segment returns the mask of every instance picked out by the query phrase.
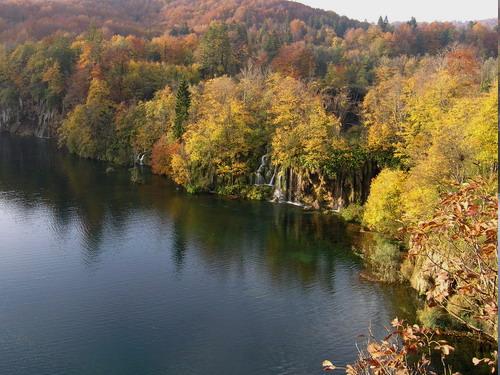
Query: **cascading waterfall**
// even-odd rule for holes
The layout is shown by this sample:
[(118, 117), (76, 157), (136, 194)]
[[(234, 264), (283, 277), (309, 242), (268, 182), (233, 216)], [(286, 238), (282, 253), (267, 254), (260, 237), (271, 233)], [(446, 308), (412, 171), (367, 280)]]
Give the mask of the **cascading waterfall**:
[(268, 154), (264, 154), (261, 158), (261, 163), (259, 167), (256, 172), (256, 179), (255, 184), (258, 185), (265, 185), (266, 183), (265, 175), (265, 171), (268, 160)]
[(136, 160), (141, 166), (144, 165), (144, 159), (146, 155), (146, 152), (142, 152), (144, 153), (139, 153), (136, 158)]
[(255, 174), (255, 185), (260, 186), (268, 186), (273, 188), (273, 192), (272, 199), (274, 201), (282, 202), (286, 201), (286, 197), (284, 193), (284, 189), (286, 192), (286, 186), (283, 186), (283, 181), (284, 177), (281, 170), (275, 165), (274, 168), (270, 163), (270, 159), (269, 154), (265, 153), (261, 158), (261, 162)]
[[(277, 165), (273, 167), (271, 175), (271, 165), (269, 165), (269, 156), (270, 155), (266, 154), (261, 157), (261, 162), (255, 174), (255, 185), (263, 185), (273, 187), (275, 182), (278, 171)], [(268, 178), (270, 183), (267, 183)], [(270, 180), (269, 177), (270, 175)]]
[(273, 174), (270, 181), (269, 186), (273, 186), (277, 171), (277, 167), (275, 166), (273, 173)]
[(283, 171), (277, 169), (279, 168), (275, 167), (275, 172), (273, 177), (275, 178), (276, 182), (273, 186), (273, 191), (272, 200), (276, 202), (283, 202), (286, 200), (285, 195), (283, 191), (283, 177), (284, 179)]
[(365, 202), (369, 192), (370, 181), (377, 172), (377, 164), (369, 160), (358, 170), (340, 170), (334, 178), (326, 178), (315, 173), (299, 171), (290, 167), (286, 168), (272, 164), (270, 153), (266, 153), (260, 157), (260, 164), (255, 172), (251, 176), (251, 181), (254, 185), (272, 188), (271, 200), (275, 202), (281, 202), (301, 206), (317, 208), (326, 207), (333, 210), (338, 210), (352, 203)]

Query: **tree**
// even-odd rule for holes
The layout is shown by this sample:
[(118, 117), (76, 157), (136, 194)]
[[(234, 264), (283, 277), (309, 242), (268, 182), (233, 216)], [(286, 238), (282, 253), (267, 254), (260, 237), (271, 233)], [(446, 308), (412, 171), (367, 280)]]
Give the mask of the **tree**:
[(400, 134), (402, 127), (402, 123), (406, 115), (405, 106), (405, 91), (407, 79), (406, 74), (413, 69), (416, 61), (403, 57), (392, 60), (382, 60), (380, 65), (376, 70), (377, 83), (370, 88), (363, 101), (363, 116), (364, 124), (368, 129), (368, 145), (374, 149), (388, 151), (394, 150), (400, 140)]
[(469, 135), (467, 140), (474, 151), (474, 163), (480, 168), (479, 171), (482, 174), (494, 174), (498, 168), (498, 150), (497, 146), (498, 142), (498, 82), (493, 85), (488, 93), (481, 95), (478, 101), (477, 111), (473, 116), (470, 124), (467, 128)]
[(306, 23), (299, 19), (295, 19), (290, 22), (290, 32), (292, 35), (293, 40), (296, 41), (302, 40), (302, 39), (305, 35), (307, 31)]
[(416, 18), (412, 16), (410, 20), (406, 23), (414, 29), (416, 29), (418, 25), (417, 22)]
[(191, 95), (189, 89), (189, 83), (184, 79), (180, 82), (176, 96), (175, 113), (175, 117), (173, 125), (173, 134), (176, 139), (180, 139), (184, 133), (184, 126), (188, 119), (189, 114), (189, 110), (191, 103)]
[(201, 96), (198, 100), (202, 104), (196, 117), (188, 127), (184, 136), (186, 153), (191, 166), (196, 167), (197, 177), (191, 181), (200, 187), (205, 189), (216, 179), (222, 185), (235, 183), (238, 179), (246, 177), (250, 170), (249, 165), (253, 137), (252, 129), (249, 125), (252, 121), (252, 117), (241, 98), (237, 84), (230, 77), (219, 77), (206, 82)]
[(170, 142), (167, 136), (165, 134), (157, 141), (153, 147), (152, 152), (152, 169), (155, 174), (164, 175), (174, 177), (176, 182), (182, 184), (186, 182), (177, 175), (174, 171), (172, 164), (172, 159), (180, 154), (180, 151), (182, 147), (178, 142)]
[(380, 16), (377, 23), (377, 26), (384, 32), (388, 31), (389, 21), (387, 16), (384, 17), (386, 18), (382, 18), (382, 16)]
[(282, 42), (279, 36), (276, 31), (272, 31), (271, 33), (265, 33), (264, 37), (262, 41), (262, 46), (263, 50), (267, 53), (268, 58), (271, 60), (276, 56), (282, 44)]
[(303, 83), (293, 78), (274, 74), (268, 80), (268, 90), (267, 95), (271, 104), (269, 110), (270, 120), (275, 129), (271, 140), (272, 150), (272, 157), (275, 164), (285, 168), (294, 168), (298, 171), (307, 170), (319, 173), (327, 161), (331, 145), (338, 133), (340, 125), (337, 118), (327, 113), (319, 96), (311, 93)]
[(150, 160), (153, 146), (167, 131), (173, 119), (175, 98), (168, 86), (166, 88), (157, 92), (152, 100), (139, 102), (130, 106), (120, 105), (122, 110), (118, 112), (115, 118), (117, 137), (117, 142), (122, 146), (120, 151), (126, 153), (123, 161), (134, 162), (139, 155), (145, 155), (147, 164)]
[(277, 56), (272, 60), (272, 67), (276, 71), (295, 78), (309, 78), (314, 74), (315, 64), (314, 56), (310, 48), (303, 42), (298, 42), (291, 44), (282, 46), (279, 51)]
[(382, 17), (383, 16), (379, 16), (377, 23), (377, 25), (382, 31), (384, 27), (384, 21)]
[(91, 83), (87, 99), (85, 103), (77, 106), (68, 116), (59, 130), (60, 139), (59, 140), (60, 144), (66, 146), (71, 151), (83, 157), (105, 160), (113, 160), (113, 154), (112, 144), (114, 143), (114, 105), (109, 98), (110, 93), (108, 85), (100, 79), (94, 78)]
[(371, 229), (385, 233), (396, 237), (398, 229), (402, 226), (401, 219), (403, 212), (401, 196), (403, 190), (404, 182), (406, 177), (404, 172), (396, 170), (384, 169), (372, 182), (369, 196), (365, 207), (365, 211), (363, 219), (363, 223)]
[(201, 39), (197, 52), (197, 59), (201, 66), (201, 71), (204, 77), (213, 77), (233, 73), (233, 59), (231, 45), (227, 25), (219, 22), (212, 22), (206, 32)]

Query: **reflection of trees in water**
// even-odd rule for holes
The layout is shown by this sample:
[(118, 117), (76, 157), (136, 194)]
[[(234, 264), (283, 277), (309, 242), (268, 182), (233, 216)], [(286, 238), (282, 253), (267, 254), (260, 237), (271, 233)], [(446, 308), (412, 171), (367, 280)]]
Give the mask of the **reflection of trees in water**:
[(172, 223), (172, 258), (177, 267), (181, 269), (189, 243), (197, 243), (200, 257), (210, 264), (228, 264), (218, 268), (223, 272), (229, 272), (235, 266), (244, 269), (246, 260), (259, 256), (274, 281), (281, 282), (297, 278), (306, 285), (321, 276), (327, 284), (335, 261), (349, 254), (339, 250), (347, 245), (343, 243), (343, 228), (340, 222), (317, 214), (304, 214), (297, 208), (251, 202), (229, 202), (215, 197), (201, 196), (189, 196), (177, 191), (163, 179), (153, 176), (146, 185), (131, 185), (127, 170), (118, 169), (109, 175), (105, 173), (106, 164), (81, 159), (55, 150), (55, 146), (46, 141), (5, 137), (1, 141), (0, 188), (4, 191), (10, 190), (22, 193), (22, 199), (15, 203), (29, 210), (42, 203), (51, 213), (53, 230), (59, 233), (68, 232), (78, 219), (87, 261), (96, 260), (103, 249), (101, 245), (105, 230), (112, 230), (115, 235), (122, 235), (131, 216), (145, 210), (155, 214), (160, 222), (165, 221)]
[(344, 232), (343, 224), (333, 217), (325, 217), (317, 213), (305, 214), (297, 208), (280, 205), (263, 204), (258, 202), (230, 202), (212, 197), (192, 197), (178, 196), (168, 198), (163, 214), (169, 215), (174, 223), (174, 242), (180, 234), (184, 248), (176, 249), (174, 244), (174, 252), (185, 252), (185, 244), (197, 244), (188, 248), (199, 252), (199, 258), (204, 260), (210, 268), (222, 264), (227, 266), (216, 268), (220, 273), (228, 273), (237, 270), (244, 272), (245, 268), (256, 265), (264, 270), (275, 283), (288, 283), (296, 279), (306, 286), (319, 280), (329, 288), (332, 281), (331, 275), (336, 263), (348, 260), (350, 265), (354, 260), (344, 236), (340, 235)]
[(184, 227), (182, 224), (181, 220), (175, 220), (173, 224), (173, 229), (172, 258), (176, 268), (177, 272), (181, 271), (184, 263), (184, 259), (186, 254), (187, 248), (187, 241)]
[(359, 240), (359, 232), (351, 230), (333, 216), (327, 216), (314, 212), (306, 213), (295, 207), (257, 202), (234, 202), (207, 195), (191, 196), (176, 190), (166, 179), (155, 176), (146, 176), (146, 183), (142, 185), (131, 184), (128, 170), (117, 168), (115, 172), (106, 175), (106, 164), (81, 159), (58, 151), (45, 141), (4, 137), (0, 136), (0, 191), (13, 191), (23, 195), (15, 204), (27, 210), (43, 205), (51, 212), (53, 230), (60, 235), (69, 234), (76, 222), (80, 225), (85, 262), (97, 262), (104, 248), (103, 239), (106, 231), (118, 238), (123, 237), (131, 220), (146, 217), (160, 238), (169, 237), (171, 257), (177, 271), (181, 273), (187, 252), (192, 250), (194, 256), (207, 264), (208, 269), (215, 269), (222, 278), (232, 273), (242, 273), (255, 266), (259, 274), (266, 275), (276, 286), (297, 283), (305, 288), (319, 282), (323, 288), (332, 289), (334, 269), (339, 265), (357, 269), (356, 260), (350, 251), (351, 244)]

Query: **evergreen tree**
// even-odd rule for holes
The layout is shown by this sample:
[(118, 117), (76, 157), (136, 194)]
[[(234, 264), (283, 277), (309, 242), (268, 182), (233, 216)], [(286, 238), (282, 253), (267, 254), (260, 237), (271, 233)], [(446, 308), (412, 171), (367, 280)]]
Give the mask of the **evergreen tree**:
[(408, 21), (408, 26), (409, 24), (412, 28), (416, 28), (417, 26), (417, 22), (415, 17), (411, 17), (410, 21)]
[(389, 21), (387, 16), (386, 16), (383, 18), (380, 16), (377, 23), (378, 27), (384, 32), (390, 31), (389, 30)]
[(277, 55), (280, 48), (282, 44), (278, 34), (274, 31), (272, 33), (265, 35), (268, 37), (264, 39), (263, 44), (263, 48), (266, 52), (270, 60), (271, 60)]
[(203, 36), (200, 42), (197, 53), (203, 76), (208, 77), (213, 77), (233, 73), (234, 60), (233, 60), (231, 42), (228, 33), (228, 28), (225, 24), (217, 22), (212, 22), (212, 23), (207, 31)]
[(176, 96), (175, 117), (173, 127), (173, 132), (176, 139), (180, 139), (184, 132), (184, 126), (188, 118), (189, 110), (191, 103), (191, 99), (188, 82), (184, 79), (182, 79), (179, 86)]
[(382, 30), (384, 30), (385, 25), (382, 16), (379, 16), (378, 22), (377, 23), (378, 27)]

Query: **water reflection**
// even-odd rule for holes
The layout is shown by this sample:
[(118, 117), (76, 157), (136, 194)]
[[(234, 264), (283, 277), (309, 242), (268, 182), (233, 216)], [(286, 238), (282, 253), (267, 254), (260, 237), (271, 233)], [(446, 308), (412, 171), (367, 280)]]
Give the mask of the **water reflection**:
[[(415, 298), (407, 289), (372, 284), (359, 279), (360, 261), (351, 253), (351, 246), (361, 235), (335, 218), (289, 206), (258, 202), (229, 201), (208, 195), (189, 196), (178, 190), (165, 179), (145, 174), (143, 184), (132, 184), (128, 170), (119, 168), (106, 174), (107, 165), (79, 158), (60, 152), (48, 141), (0, 136), (0, 234), (20, 254), (11, 254), (7, 248), (0, 252), (0, 298), (12, 301), (0, 308), (0, 327), (15, 327), (16, 335), (24, 333), (38, 345), (29, 351), (24, 344), (16, 347), (10, 339), (0, 340), (0, 356), (17, 353), (11, 364), (19, 365), (20, 358), (44, 373), (198, 374), (200, 370), (189, 363), (199, 363), (207, 374), (234, 372), (242, 374), (311, 373), (323, 359), (333, 354), (341, 362), (354, 359), (354, 340), (372, 323), (380, 333), (393, 316), (413, 318)], [(24, 306), (36, 307), (38, 319), (36, 327), (18, 320), (24, 313), (28, 323), (33, 313), (24, 311)], [(43, 354), (49, 357), (57, 353), (60, 362), (42, 361)], [(91, 357), (96, 365), (90, 370), (83, 358)], [(30, 372), (10, 371), (16, 375)]]
[(317, 282), (326, 288), (332, 289), (332, 274), (337, 263), (347, 260), (355, 269), (358, 264), (351, 251), (352, 243), (361, 241), (360, 234), (337, 219), (313, 212), (306, 213), (294, 207), (257, 202), (234, 202), (211, 196), (189, 196), (180, 191), (166, 180), (157, 176), (145, 175), (145, 184), (131, 184), (127, 169), (117, 169), (111, 173), (106, 173), (106, 164), (78, 158), (57, 150), (51, 141), (28, 138), (13, 138), (2, 134), (0, 138), (0, 189), (6, 202), (15, 202), (16, 208), (30, 212), (35, 208), (44, 207), (53, 233), (63, 238), (71, 234), (76, 223), (86, 263), (98, 262), (100, 253), (106, 249), (101, 245), (106, 231), (113, 238), (124, 237), (130, 224), (138, 222), (151, 223), (148, 236), (168, 239), (177, 273), (181, 271), (189, 247), (210, 267), (219, 264), (226, 264), (219, 270), (228, 271), (234, 266), (243, 271), (246, 258), (259, 256), (264, 260), (265, 267), (274, 283), (287, 283), (292, 278), (306, 287)]
[[(332, 217), (328, 218), (316, 213), (305, 214), (297, 208), (251, 202), (230, 202), (210, 196), (187, 196), (161, 178), (149, 175), (145, 185), (135, 185), (130, 183), (127, 171), (118, 169), (110, 174), (106, 174), (106, 165), (92, 161), (84, 160), (53, 150), (56, 146), (45, 140), (11, 138), (4, 135), (0, 138), (1, 163), (0, 168), (0, 191), (10, 196), (7, 201), (12, 201), (14, 195), (17, 209), (23, 209), (28, 213), (36, 207), (43, 206), (51, 223), (51, 231), (64, 238), (77, 222), (86, 261), (98, 261), (103, 237), (106, 231), (112, 232), (112, 236), (119, 237), (123, 236), (129, 224), (142, 216), (151, 221), (153, 215), (158, 236), (167, 236), (171, 238), (172, 259), (180, 272), (189, 244), (197, 243), (196, 249), (208, 265), (221, 262), (238, 264), (247, 256), (254, 256), (257, 251), (266, 261), (266, 266), (276, 282), (286, 282), (287, 277), (297, 277), (305, 286), (322, 278), (326, 286), (331, 281), (328, 277), (337, 261), (352, 256), (349, 251), (349, 238), (337, 235), (345, 232), (344, 224)], [(327, 267), (320, 270), (320, 264)]]

